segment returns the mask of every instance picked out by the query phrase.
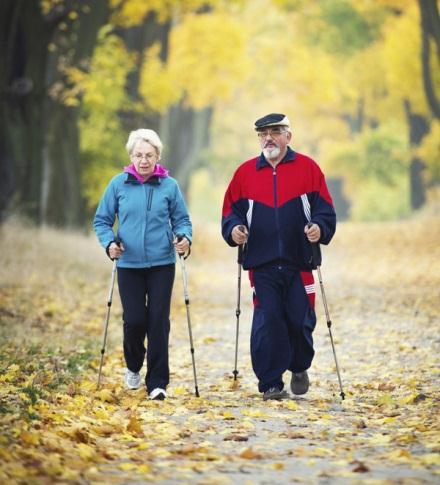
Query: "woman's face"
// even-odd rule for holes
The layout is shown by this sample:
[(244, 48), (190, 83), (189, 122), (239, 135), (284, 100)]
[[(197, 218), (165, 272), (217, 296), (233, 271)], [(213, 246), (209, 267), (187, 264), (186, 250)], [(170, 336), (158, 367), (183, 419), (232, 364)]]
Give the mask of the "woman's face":
[(139, 140), (135, 145), (131, 154), (130, 158), (136, 169), (139, 174), (145, 178), (149, 177), (152, 173), (158, 160), (158, 154), (154, 146), (147, 142), (143, 140)]

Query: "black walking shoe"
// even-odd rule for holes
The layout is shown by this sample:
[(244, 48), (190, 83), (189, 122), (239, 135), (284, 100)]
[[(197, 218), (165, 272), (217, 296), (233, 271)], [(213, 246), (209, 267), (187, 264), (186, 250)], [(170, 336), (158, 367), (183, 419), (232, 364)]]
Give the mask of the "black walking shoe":
[(286, 391), (282, 390), (281, 390), (277, 387), (272, 387), (265, 391), (263, 395), (263, 399), (264, 401), (269, 400), (281, 400), (287, 397), (287, 395)]
[(306, 394), (309, 388), (309, 380), (307, 370), (302, 372), (294, 373), (292, 371), (291, 386), (291, 390), (293, 394), (298, 395)]

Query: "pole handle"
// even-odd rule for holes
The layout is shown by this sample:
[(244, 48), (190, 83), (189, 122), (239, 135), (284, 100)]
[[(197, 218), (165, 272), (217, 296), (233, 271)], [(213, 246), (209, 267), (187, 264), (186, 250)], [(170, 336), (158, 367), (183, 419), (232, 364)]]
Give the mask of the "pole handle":
[[(191, 249), (189, 246), (188, 253), (186, 254), (182, 254), (178, 253), (179, 258), (183, 258), (185, 260), (188, 258), (191, 253)], [(182, 241), (182, 239), (186, 236), (183, 234), (177, 234), (176, 237), (178, 242)]]
[[(121, 244), (121, 242), (118, 237), (113, 241), (111, 242), (114, 242), (119, 248)], [(120, 258), (112, 258), (110, 257), (111, 260), (114, 261)]]
[[(243, 258), (244, 244), (238, 246), (238, 256), (237, 263), (241, 265), (243, 261)], [(243, 225), (239, 225), (238, 228), (242, 233), (246, 233), (246, 227)]]
[[(317, 267), (321, 266), (322, 262), (322, 256), (319, 243), (310, 243), (311, 247), (312, 253), (311, 257), (309, 261), (312, 267), (312, 269), (316, 269)], [(313, 224), (312, 222), (308, 222), (306, 227), (310, 228)]]

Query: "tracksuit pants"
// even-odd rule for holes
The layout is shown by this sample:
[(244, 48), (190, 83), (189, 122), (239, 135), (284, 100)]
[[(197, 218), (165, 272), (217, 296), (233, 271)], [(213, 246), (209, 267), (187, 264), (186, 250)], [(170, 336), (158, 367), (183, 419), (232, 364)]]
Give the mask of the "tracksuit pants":
[(306, 286), (313, 289), (313, 284), (307, 286), (304, 280), (304, 275), (313, 283), (313, 277), (311, 273), (305, 273), (283, 266), (267, 266), (249, 271), (249, 275), (254, 291), (254, 310), (251, 334), (251, 358), (254, 371), (258, 379), (258, 387), (260, 392), (264, 392), (272, 387), (284, 388), (282, 376), (285, 371), (300, 372), (310, 368), (314, 355), (312, 334), (316, 324), (316, 318), (313, 306), (314, 301), (306, 291)]
[[(146, 268), (118, 268), (118, 283), (123, 311), (123, 348), (127, 368), (134, 372), (139, 372), (142, 367), (146, 353), (147, 371), (145, 380), (148, 393), (157, 387), (165, 389), (169, 382), (169, 367), (168, 350), (170, 326), (170, 307), (172, 290), (175, 273), (175, 264)], [(147, 338), (147, 350), (145, 346), (145, 338)]]

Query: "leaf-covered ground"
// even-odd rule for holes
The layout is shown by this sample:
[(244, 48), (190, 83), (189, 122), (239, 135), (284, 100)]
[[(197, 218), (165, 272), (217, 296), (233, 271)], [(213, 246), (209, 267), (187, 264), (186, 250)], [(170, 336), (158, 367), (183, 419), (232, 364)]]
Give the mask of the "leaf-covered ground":
[(246, 273), (243, 277), (239, 354), (239, 379), (236, 386), (233, 380), (237, 272), (236, 251), (223, 245), (216, 227), (196, 227), (193, 254), (187, 262), (193, 331), (200, 398), (195, 397), (181, 274), (178, 267), (173, 299), (170, 361), (172, 374), (168, 401), (158, 402), (147, 401), (145, 390), (127, 391), (122, 384), (124, 366), (121, 351), (121, 310), (116, 290), (111, 316), (110, 338), (105, 357), (103, 387), (97, 392), (96, 384), (111, 265), (92, 237), (30, 228), (10, 222), (1, 229), (2, 257), (0, 284), (0, 484), (140, 484), (144, 483), (243, 484), (301, 483), (320, 484), (440, 484), (439, 363), (440, 221), (427, 218), (390, 224), (340, 224), (334, 243), (324, 250), (323, 275), (346, 399), (341, 401), (321, 298), (317, 298), (318, 324), (315, 333), (316, 356), (310, 374), (312, 385), (309, 394), (279, 402), (262, 402), (249, 360), (250, 294)]

